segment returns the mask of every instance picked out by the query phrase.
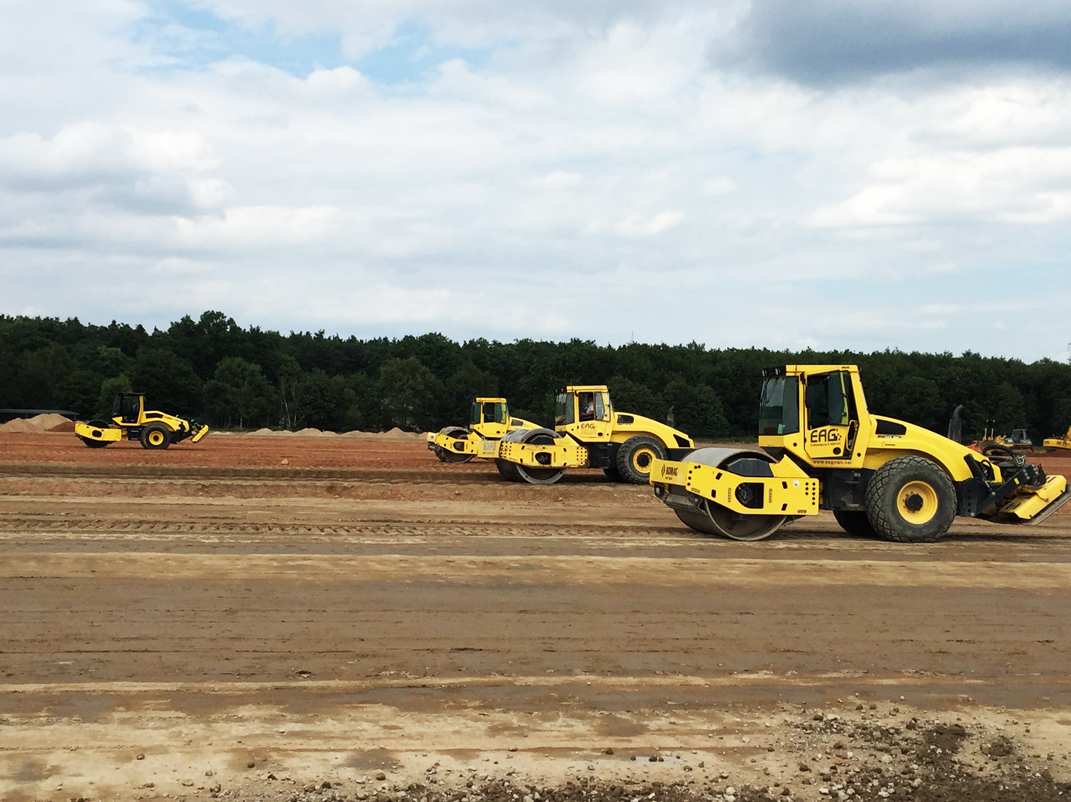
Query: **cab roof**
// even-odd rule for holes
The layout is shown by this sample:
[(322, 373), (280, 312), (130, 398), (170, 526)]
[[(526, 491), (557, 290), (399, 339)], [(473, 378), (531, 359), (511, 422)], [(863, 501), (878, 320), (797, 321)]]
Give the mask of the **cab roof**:
[(850, 364), (798, 364), (770, 367), (763, 370), (763, 378), (770, 378), (780, 376), (843, 371), (858, 373), (858, 366)]
[(608, 387), (605, 385), (570, 385), (565, 387), (564, 392), (569, 393), (592, 392), (608, 392)]

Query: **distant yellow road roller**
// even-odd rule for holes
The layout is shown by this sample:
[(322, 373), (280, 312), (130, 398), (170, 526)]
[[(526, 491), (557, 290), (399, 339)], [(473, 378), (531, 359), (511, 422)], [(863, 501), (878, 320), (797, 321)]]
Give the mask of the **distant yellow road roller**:
[(602, 468), (609, 478), (636, 484), (646, 484), (654, 460), (688, 453), (695, 445), (689, 436), (667, 425), (639, 415), (613, 411), (607, 386), (600, 385), (567, 386), (556, 398), (555, 428), (520, 429), (507, 433), (501, 440), (481, 442), (479, 456), (495, 460), (500, 473), (509, 480), (537, 484), (550, 484), (559, 481), (567, 468)]
[(470, 408), (469, 426), (448, 426), (437, 432), (428, 432), (427, 437), (427, 446), (442, 462), (465, 463), (478, 456), (481, 442), (485, 440), (498, 440), (512, 430), (539, 428), (537, 424), (510, 415), (506, 398), (477, 397)]
[(144, 449), (166, 449), (170, 445), (189, 438), (195, 443), (203, 439), (209, 430), (208, 426), (157, 411), (146, 410), (144, 395), (139, 393), (120, 393), (115, 398), (112, 415), (109, 421), (92, 420), (88, 422), (75, 422), (75, 434), (90, 448), (101, 448), (124, 439), (139, 441)]

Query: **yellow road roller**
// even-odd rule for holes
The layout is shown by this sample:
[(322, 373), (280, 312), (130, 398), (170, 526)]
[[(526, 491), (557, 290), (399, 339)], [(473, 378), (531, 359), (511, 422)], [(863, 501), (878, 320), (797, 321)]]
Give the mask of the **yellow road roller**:
[(550, 484), (559, 481), (567, 468), (602, 468), (610, 479), (645, 485), (654, 460), (687, 454), (695, 445), (689, 436), (667, 425), (639, 415), (614, 411), (608, 389), (605, 385), (577, 385), (566, 387), (556, 398), (555, 429), (541, 428), (509, 432), (501, 440), (481, 442), (479, 456), (495, 460), (500, 473), (509, 480), (534, 484)]
[(539, 428), (537, 424), (510, 415), (506, 398), (477, 397), (470, 408), (470, 420), (468, 426), (448, 426), (437, 432), (428, 432), (427, 437), (427, 446), (442, 462), (465, 463), (478, 456), (481, 442), (488, 440), (499, 440), (508, 432), (520, 429), (529, 430)]
[(678, 460), (656, 460), (649, 478), (655, 493), (684, 523), (698, 532), (741, 540), (762, 540), (794, 519), (831, 509), (839, 525), (851, 535), (901, 542), (933, 542), (945, 535), (957, 515), (1014, 524), (1036, 524), (1056, 512), (1071, 496), (1065, 476), (1047, 476), (1041, 467), (1026, 463), (1021, 454), (988, 457), (922, 427), (869, 413), (856, 365), (792, 365), (765, 369), (759, 408), (758, 449), (702, 448)]
[(115, 398), (112, 415), (109, 421), (92, 420), (87, 422), (75, 422), (75, 434), (90, 448), (101, 448), (124, 439), (140, 441), (143, 448), (152, 450), (165, 449), (170, 445), (189, 438), (195, 443), (203, 439), (209, 430), (208, 426), (158, 411), (146, 410), (144, 396), (140, 393), (119, 393)]

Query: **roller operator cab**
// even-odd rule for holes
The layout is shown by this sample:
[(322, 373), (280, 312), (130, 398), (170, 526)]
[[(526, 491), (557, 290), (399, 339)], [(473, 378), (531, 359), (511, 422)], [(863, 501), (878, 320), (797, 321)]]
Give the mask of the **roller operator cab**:
[(144, 449), (166, 449), (170, 445), (189, 438), (195, 443), (204, 438), (209, 431), (208, 426), (200, 424), (192, 419), (187, 420), (158, 411), (146, 410), (144, 396), (140, 393), (119, 393), (115, 399), (110, 421), (92, 420), (88, 422), (75, 422), (75, 434), (90, 448), (100, 448), (123, 439), (140, 441)]
[(858, 368), (850, 365), (780, 366), (765, 370), (759, 405), (758, 449), (702, 448), (677, 461), (658, 460), (650, 475), (656, 493), (690, 528), (741, 540), (759, 540), (772, 534), (784, 523), (828, 508), (848, 534), (905, 542), (932, 542), (945, 535), (956, 515), (1010, 523), (1039, 523), (1071, 498), (1064, 476), (1046, 476), (1041, 467), (1025, 463), (1021, 457), (990, 458), (921, 427), (868, 412)]
[(443, 462), (467, 462), (479, 455), (479, 443), (484, 440), (500, 440), (507, 432), (519, 429), (537, 429), (537, 424), (510, 415), (505, 398), (477, 397), (471, 405), (468, 426), (448, 426), (437, 432), (428, 432), (427, 437), (427, 447)]
[(496, 443), (485, 442), (481, 446), (481, 456), (494, 457), (500, 473), (509, 480), (537, 484), (559, 482), (567, 468), (601, 468), (611, 479), (639, 484), (646, 484), (655, 459), (683, 456), (695, 446), (689, 435), (644, 416), (614, 411), (607, 386), (600, 385), (576, 385), (567, 387), (557, 395), (555, 406), (555, 428), (511, 432)]

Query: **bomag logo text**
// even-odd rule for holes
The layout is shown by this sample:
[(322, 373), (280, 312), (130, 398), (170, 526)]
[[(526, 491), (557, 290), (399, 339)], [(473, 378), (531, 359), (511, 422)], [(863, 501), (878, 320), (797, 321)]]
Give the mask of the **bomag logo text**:
[(662, 468), (662, 476), (665, 478), (673, 478), (677, 476), (678, 472), (678, 467), (664, 466)]
[(840, 441), (840, 434), (835, 428), (824, 428), (810, 431), (809, 442), (812, 444), (836, 443)]

